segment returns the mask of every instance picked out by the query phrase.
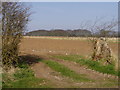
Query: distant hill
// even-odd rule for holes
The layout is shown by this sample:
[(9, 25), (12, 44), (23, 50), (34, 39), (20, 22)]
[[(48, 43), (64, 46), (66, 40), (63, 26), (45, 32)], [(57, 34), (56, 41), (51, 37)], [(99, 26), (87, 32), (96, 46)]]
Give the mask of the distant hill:
[(33, 31), (26, 33), (26, 36), (69, 36), (67, 37), (72, 36), (70, 37), (75, 36), (77, 36), (75, 37), (80, 36), (90, 36), (91, 34), (91, 32), (87, 30), (83, 30), (79, 29), (75, 30), (64, 30), (60, 29), (56, 29), (54, 30), (49, 30), (51, 31), (45, 30), (39, 30)]
[(98, 32), (94, 33), (94, 35), (92, 35), (91, 31), (87, 30), (83, 29), (85, 30), (80, 29), (72, 30), (65, 30), (59, 29), (55, 29), (53, 30), (38, 30), (29, 32), (24, 35), (27, 36), (59, 36), (74, 37), (79, 37), (92, 36), (96, 36), (107, 37), (105, 36), (110, 37), (117, 37), (118, 36), (118, 32), (114, 31), (105, 30), (101, 30)]

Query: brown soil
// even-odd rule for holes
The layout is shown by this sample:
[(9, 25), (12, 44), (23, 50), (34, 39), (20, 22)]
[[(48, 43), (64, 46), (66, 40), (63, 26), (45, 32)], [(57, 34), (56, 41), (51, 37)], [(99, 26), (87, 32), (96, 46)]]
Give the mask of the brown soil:
[[(46, 78), (46, 79), (51, 81), (52, 84), (53, 82), (54, 87), (60, 88), (62, 87), (66, 88), (71, 87), (88, 88), (93, 87), (95, 88), (106, 87), (108, 86), (101, 86), (103, 85), (107, 83), (107, 84), (111, 83), (110, 80), (111, 80), (115, 81), (113, 82), (114, 84), (116, 80), (116, 83), (118, 78), (114, 76), (100, 73), (89, 69), (85, 69), (87, 68), (83, 66), (81, 66), (78, 64), (70, 61), (66, 61), (54, 58), (48, 57), (50, 56), (45, 56), (41, 55), (41, 57), (45, 60), (53, 60), (58, 62), (59, 63), (64, 65), (74, 71), (79, 74), (85, 75), (88, 78), (92, 80), (95, 80), (95, 82), (75, 82), (71, 79), (60, 75), (61, 74), (57, 72), (48, 67), (47, 65), (41, 62), (34, 64), (31, 66), (32, 69), (35, 73), (36, 77), (41, 78)], [(111, 86), (117, 88), (117, 84), (116, 86)]]
[(36, 64), (31, 67), (34, 72), (35, 72), (35, 76), (39, 78), (44, 78), (51, 81), (51, 83), (52, 83), (57, 87), (59, 88), (65, 86), (63, 87), (68, 87), (68, 85), (71, 85), (64, 81), (70, 81), (68, 79), (63, 77), (57, 72), (56, 72), (43, 63), (40, 62)]
[[(20, 51), (25, 53), (34, 54), (49, 54), (47, 53), (54, 54), (76, 54), (84, 56), (88, 56), (91, 55), (92, 52), (91, 47), (91, 43), (87, 41), (81, 40), (82, 41), (78, 40), (60, 40), (50, 39), (34, 38), (26, 38), (22, 39), (22, 41), (20, 45)], [(116, 43), (110, 43), (110, 46), (114, 54), (114, 56), (115, 54), (117, 58), (118, 54), (118, 44)]]
[(20, 51), (23, 51), (27, 53), (27, 52), (30, 53), (34, 53), (38, 54), (36, 53), (43, 54), (49, 53), (56, 54), (75, 54), (86, 55), (90, 55), (91, 51), (91, 47), (89, 46), (91, 46), (88, 42), (84, 41), (74, 40), (63, 40), (47, 39), (31, 38), (26, 38), (22, 40), (20, 47)]
[(88, 68), (84, 66), (82, 66), (79, 64), (71, 61), (67, 61), (53, 58), (50, 59), (56, 61), (57, 61), (57, 62), (62, 64), (66, 66), (72, 70), (80, 74), (84, 74), (88, 76), (87, 77), (91, 78), (91, 79), (103, 81), (109, 79), (110, 78), (117, 79), (117, 77), (116, 76), (103, 74), (90, 69), (86, 69)]
[[(20, 46), (20, 50), (21, 54), (31, 54), (36, 55), (45, 59), (49, 59), (54, 60), (61, 64), (62, 64), (79, 74), (84, 74), (90, 78), (91, 79), (95, 80), (95, 82), (90, 82), (92, 83), (86, 82), (87, 83), (81, 82), (74, 82), (70, 79), (66, 77), (59, 75), (61, 74), (57, 72), (48, 67), (47, 65), (41, 62), (37, 63), (34, 63), (31, 67), (35, 73), (36, 77), (41, 78), (45, 78), (51, 81), (52, 84), (53, 82), (54, 87), (61, 88), (75, 87), (88, 88), (92, 87), (96, 88), (101, 87), (108, 87), (103, 84), (111, 84), (111, 83), (109, 80), (117, 81), (117, 78), (111, 75), (105, 75), (101, 73), (87, 69), (83, 66), (81, 66), (78, 64), (73, 62), (60, 60), (55, 58), (52, 58), (47, 55), (52, 54), (76, 54), (84, 56), (89, 56), (91, 53), (91, 44), (86, 41), (74, 40), (62, 40), (48, 39), (30, 38), (24, 38), (21, 43)], [(111, 47), (114, 54), (117, 55), (118, 48), (116, 43), (110, 43), (110, 47)], [(116, 86), (110, 86), (112, 87), (117, 87), (117, 84)], [(115, 83), (113, 82), (112, 82), (113, 85)]]
[(71, 88), (76, 87), (82, 88), (80, 87), (85, 87), (85, 86), (89, 87), (95, 82), (91, 83), (78, 82), (74, 82), (72, 79), (62, 76), (57, 72), (56, 72), (43, 63), (39, 62), (41, 63), (38, 63), (34, 65), (31, 67), (34, 72), (35, 72), (35, 76), (39, 78), (44, 78), (48, 80), (50, 80), (50, 82), (54, 85), (55, 89), (56, 87), (59, 88), (69, 88), (67, 87)]

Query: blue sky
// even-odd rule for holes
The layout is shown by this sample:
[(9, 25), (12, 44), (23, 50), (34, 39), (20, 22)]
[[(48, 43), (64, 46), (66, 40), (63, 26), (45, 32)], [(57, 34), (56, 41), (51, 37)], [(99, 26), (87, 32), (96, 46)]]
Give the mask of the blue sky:
[(33, 13), (30, 17), (31, 20), (27, 26), (27, 30), (30, 31), (42, 29), (49, 29), (47, 30), (54, 29), (78, 29), (80, 28), (80, 24), (81, 22), (85, 22), (89, 20), (95, 21), (96, 17), (100, 18), (103, 17), (105, 21), (110, 20), (113, 18), (117, 18), (118, 10), (118, 3), (116, 2), (28, 2), (25, 4), (31, 7), (31, 12), (33, 12)]

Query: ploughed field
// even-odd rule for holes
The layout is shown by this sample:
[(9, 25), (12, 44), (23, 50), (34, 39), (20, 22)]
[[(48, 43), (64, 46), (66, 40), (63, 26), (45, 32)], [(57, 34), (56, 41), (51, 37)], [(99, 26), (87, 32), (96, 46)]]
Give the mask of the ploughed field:
[[(88, 59), (91, 54), (92, 54), (92, 49), (91, 51), (92, 44), (85, 38), (78, 38), (72, 37), (74, 38), (62, 37), (24, 37), (21, 42), (20, 45), (20, 54), (23, 59), (23, 64), (20, 65), (20, 71), (15, 73), (15, 78), (17, 78), (17, 80), (8, 84), (4, 85), (4, 87), (12, 87), (19, 88), (17, 87), (24, 88), (26, 87), (31, 88), (79, 88), (117, 88), (118, 86), (118, 72), (116, 71), (115, 70), (113, 65), (109, 65), (105, 66), (102, 65), (98, 62)], [(110, 40), (109, 43), (114, 55), (117, 57), (118, 52), (118, 43), (114, 40)]]
[[(91, 44), (92, 45), (90, 41), (89, 41), (85, 38), (79, 38), (75, 37), (71, 38), (72, 37), (68, 38), (70, 37), (67, 38), (63, 37), (24, 37), (22, 40), (20, 47), (20, 51), (24, 53), (35, 54), (65, 54), (63, 55), (75, 54), (84, 56), (88, 56), (92, 54), (91, 48)], [(112, 50), (114, 55), (117, 57), (118, 55), (118, 42), (115, 42), (118, 40), (112, 39), (114, 40), (110, 39), (112, 41), (109, 41), (109, 46), (110, 46)]]

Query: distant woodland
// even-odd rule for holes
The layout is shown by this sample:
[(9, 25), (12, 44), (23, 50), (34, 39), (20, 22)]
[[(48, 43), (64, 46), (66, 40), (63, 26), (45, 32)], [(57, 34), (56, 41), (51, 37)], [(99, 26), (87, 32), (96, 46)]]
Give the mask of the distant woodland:
[(37, 30), (29, 32), (26, 33), (25, 36), (58, 36), (73, 37), (87, 37), (96, 36), (94, 37), (98, 36), (102, 37), (100, 36), (105, 37), (118, 37), (118, 32), (114, 31), (105, 30), (101, 30), (97, 32), (94, 33), (88, 30), (77, 29), (75, 30), (65, 30), (59, 29), (56, 29), (52, 30)]

